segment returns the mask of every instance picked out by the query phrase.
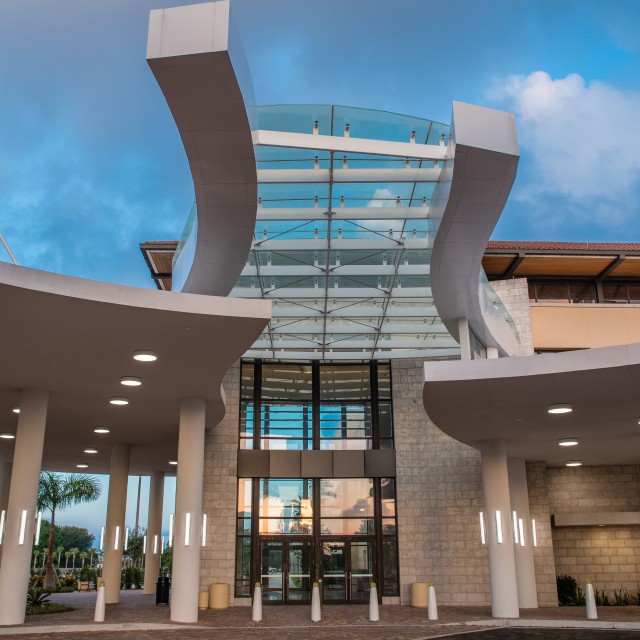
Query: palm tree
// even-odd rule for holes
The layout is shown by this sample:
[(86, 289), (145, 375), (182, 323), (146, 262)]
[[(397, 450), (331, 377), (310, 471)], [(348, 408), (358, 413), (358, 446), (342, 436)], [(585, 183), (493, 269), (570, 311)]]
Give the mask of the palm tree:
[(81, 565), (81, 569), (84, 569), (85, 561), (89, 556), (89, 553), (85, 551), (84, 551), (80, 553), (79, 552), (79, 556), (82, 561)]
[(58, 567), (60, 570), (61, 559), (61, 555), (65, 550), (64, 546), (60, 545), (55, 550), (58, 555)]
[(65, 569), (68, 569), (68, 563), (69, 559), (73, 554), (71, 550), (67, 551), (66, 551), (64, 555), (65, 555), (66, 561), (65, 565)]
[(91, 548), (89, 554), (90, 552), (90, 567), (94, 566), (93, 565), (93, 556), (98, 553), (98, 550), (94, 548)]
[(38, 509), (51, 511), (51, 521), (48, 551), (48, 558), (44, 586), (45, 590), (55, 588), (55, 576), (53, 568), (53, 552), (56, 510), (62, 510), (75, 504), (95, 501), (100, 496), (101, 486), (96, 478), (82, 474), (75, 474), (65, 475), (48, 472), (41, 472), (38, 494)]
[(70, 550), (72, 554), (72, 569), (75, 568), (75, 559), (76, 555), (80, 552), (79, 548), (75, 547), (74, 547), (70, 549)]
[(40, 551), (37, 547), (33, 551), (33, 559), (34, 557), (33, 564), (33, 570), (35, 571), (37, 559), (41, 552)]

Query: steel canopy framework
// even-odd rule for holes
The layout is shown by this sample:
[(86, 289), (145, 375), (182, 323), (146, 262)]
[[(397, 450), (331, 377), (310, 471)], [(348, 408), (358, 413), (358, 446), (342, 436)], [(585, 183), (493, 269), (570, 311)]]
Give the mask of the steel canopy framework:
[(430, 199), (440, 174), (451, 127), (427, 120), (376, 111), (333, 106), (275, 106), (258, 108), (258, 131), (254, 131), (258, 184), (258, 206), (254, 239), (246, 264), (231, 296), (272, 299), (274, 318), (249, 351), (247, 357), (337, 359), (401, 357), (456, 357), (460, 349), (439, 318), (431, 294), (429, 271), (431, 249), (437, 225), (430, 218)]

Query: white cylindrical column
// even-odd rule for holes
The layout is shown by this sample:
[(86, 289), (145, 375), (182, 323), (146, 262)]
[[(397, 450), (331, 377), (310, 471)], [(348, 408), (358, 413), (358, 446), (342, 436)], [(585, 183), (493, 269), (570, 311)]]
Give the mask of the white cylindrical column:
[(3, 557), (0, 572), (0, 625), (14, 625), (24, 623), (27, 590), (30, 576), (30, 566), (33, 542), (37, 498), (41, 466), (49, 395), (47, 391), (30, 389), (22, 391), (20, 403), (20, 413), (16, 435), (13, 464), (3, 542)]
[(489, 567), (492, 607), (492, 616), (499, 618), (519, 618), (519, 613), (514, 552), (514, 541), (511, 523), (511, 517), (506, 450), (503, 442), (492, 442), (483, 444), (480, 448), (482, 456), (482, 470)]
[[(5, 519), (8, 506), (10, 482), (12, 470), (12, 461), (4, 461), (0, 463), (0, 526), (2, 526), (1, 521), (2, 520), (1, 515), (4, 510), (5, 513)], [(0, 543), (0, 562), (1, 564), (3, 546)]]
[(198, 618), (198, 604), (200, 557), (202, 498), (204, 459), (205, 425), (205, 400), (190, 398), (181, 400), (178, 454), (175, 526), (173, 549), (171, 609), (171, 620), (177, 622), (196, 622)]
[(126, 444), (114, 444), (111, 451), (109, 487), (104, 545), (103, 577), (106, 589), (106, 604), (114, 604), (120, 602), (120, 593), (123, 549), (124, 545), (127, 491), (130, 457), (130, 446)]
[(517, 513), (515, 517), (518, 527), (518, 541), (515, 545), (515, 560), (519, 608), (538, 608), (537, 590), (533, 550), (533, 543), (531, 531), (531, 523), (525, 461), (521, 459), (508, 459), (508, 467), (509, 489), (513, 521), (513, 512)]
[(149, 504), (147, 532), (147, 542), (145, 558), (145, 567), (144, 594), (154, 595), (156, 592), (156, 582), (159, 574), (161, 555), (162, 551), (161, 546), (162, 515), (163, 507), (164, 481), (164, 472), (159, 471), (155, 471), (150, 474)]

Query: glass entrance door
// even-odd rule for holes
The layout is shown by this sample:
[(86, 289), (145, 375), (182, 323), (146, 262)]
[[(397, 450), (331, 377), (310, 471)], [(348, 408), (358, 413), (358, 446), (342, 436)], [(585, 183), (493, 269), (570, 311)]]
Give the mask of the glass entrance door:
[(311, 540), (298, 540), (263, 538), (260, 542), (260, 576), (263, 600), (267, 602), (282, 603), (309, 602), (311, 597), (311, 583), (312, 545)]
[(374, 543), (370, 540), (343, 539), (326, 541), (322, 545), (323, 601), (329, 603), (362, 603), (369, 601), (370, 582), (374, 581)]

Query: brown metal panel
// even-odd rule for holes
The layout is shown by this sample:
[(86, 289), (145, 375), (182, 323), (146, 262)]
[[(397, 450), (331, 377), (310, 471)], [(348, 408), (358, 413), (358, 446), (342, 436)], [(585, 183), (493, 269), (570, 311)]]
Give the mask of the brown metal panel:
[(609, 265), (615, 256), (561, 256), (546, 255), (542, 256), (527, 256), (518, 267), (515, 272), (515, 276), (577, 276), (597, 276)]
[(333, 477), (338, 478), (346, 478), (365, 477), (364, 451), (333, 451)]
[(301, 457), (299, 451), (270, 451), (269, 477), (276, 478), (300, 478), (301, 464)]
[(331, 451), (301, 451), (301, 477), (306, 478), (331, 478), (333, 475), (333, 460)]
[(634, 277), (632, 278), (640, 277), (640, 258), (626, 257), (624, 261), (619, 264), (609, 275), (609, 277)]
[(262, 477), (268, 477), (269, 473), (269, 451), (253, 450), (239, 450), (237, 460), (238, 466), (238, 470), (237, 474), (239, 478)]
[(364, 471), (366, 477), (396, 477), (396, 452), (392, 449), (385, 450), (369, 450), (364, 452)]
[(482, 261), (482, 266), (486, 274), (491, 277), (503, 275), (506, 272), (513, 261), (517, 256), (517, 254), (513, 255), (489, 255), (485, 254)]

